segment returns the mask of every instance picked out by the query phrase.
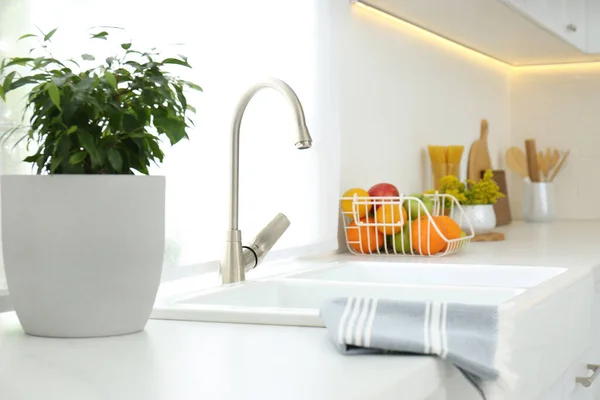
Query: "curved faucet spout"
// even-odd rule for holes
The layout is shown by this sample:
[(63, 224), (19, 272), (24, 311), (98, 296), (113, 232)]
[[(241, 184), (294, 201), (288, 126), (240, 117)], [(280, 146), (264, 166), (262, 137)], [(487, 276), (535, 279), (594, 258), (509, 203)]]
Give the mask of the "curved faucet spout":
[(291, 87), (283, 81), (275, 78), (271, 78), (254, 85), (247, 90), (238, 103), (234, 116), (232, 128), (231, 147), (231, 190), (230, 217), (230, 230), (238, 230), (239, 190), (239, 163), (240, 131), (242, 119), (245, 111), (252, 98), (261, 90), (267, 88), (271, 88), (280, 92), (288, 101), (291, 105), (296, 119), (297, 129), (297, 137), (295, 145), (298, 149), (309, 149), (312, 145), (312, 139), (307, 128), (303, 109), (298, 97)]
[(280, 92), (290, 103), (296, 119), (297, 135), (295, 146), (299, 149), (306, 149), (312, 147), (312, 139), (308, 131), (302, 106), (297, 96), (290, 86), (278, 79), (271, 78), (253, 85), (241, 98), (235, 110), (232, 128), (231, 145), (231, 178), (230, 217), (229, 230), (227, 234), (225, 255), (220, 266), (221, 279), (223, 284), (245, 281), (245, 270), (255, 267), (289, 226), (289, 222), (285, 216), (280, 214), (259, 233), (251, 245), (242, 247), (241, 232), (238, 228), (239, 202), (239, 171), (240, 131), (242, 119), (247, 106), (256, 93), (265, 88), (271, 88)]

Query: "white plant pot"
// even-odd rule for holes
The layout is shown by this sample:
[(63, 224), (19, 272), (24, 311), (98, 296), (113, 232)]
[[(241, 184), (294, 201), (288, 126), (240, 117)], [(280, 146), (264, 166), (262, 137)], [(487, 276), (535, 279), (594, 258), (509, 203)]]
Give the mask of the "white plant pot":
[(8, 289), (11, 301), (24, 330), (31, 335), (51, 337), (95, 337), (127, 334), (142, 330), (149, 318), (160, 282), (164, 248), (165, 212), (165, 178), (156, 176), (108, 175), (60, 175), (50, 176), (6, 175), (0, 179), (2, 219), (2, 244)]
[[(465, 216), (471, 224), (475, 235), (487, 233), (496, 227), (496, 216), (493, 207), (490, 203), (489, 205), (461, 205)], [(453, 218), (460, 223), (459, 224), (461, 228), (465, 233), (470, 231), (467, 223), (464, 218)], [(458, 212), (458, 209), (453, 210)]]

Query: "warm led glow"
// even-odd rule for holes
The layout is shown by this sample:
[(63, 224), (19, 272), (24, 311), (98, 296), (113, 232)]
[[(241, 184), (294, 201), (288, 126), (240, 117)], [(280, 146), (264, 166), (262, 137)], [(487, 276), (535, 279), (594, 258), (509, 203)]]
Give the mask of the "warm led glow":
[(566, 72), (570, 73), (579, 72), (593, 72), (600, 73), (600, 62), (596, 61), (592, 61), (590, 62), (564, 63), (557, 64), (537, 65), (528, 65), (513, 67), (513, 70), (517, 72)]
[(512, 66), (502, 61), (477, 51), (429, 31), (385, 12), (379, 9), (361, 2), (357, 2), (353, 5), (358, 9), (393, 22), (400, 28), (422, 39), (439, 46), (450, 49), (464, 57), (498, 67), (507, 68), (512, 68)]
[(531, 72), (557, 72), (596, 71), (600, 72), (600, 61), (581, 62), (538, 65), (529, 65), (515, 66), (473, 49), (436, 34), (377, 8), (357, 0), (354, 4), (355, 8), (369, 13), (393, 22), (399, 27), (408, 32), (430, 42), (430, 43), (450, 49), (464, 57), (498, 67), (506, 68), (514, 71)]

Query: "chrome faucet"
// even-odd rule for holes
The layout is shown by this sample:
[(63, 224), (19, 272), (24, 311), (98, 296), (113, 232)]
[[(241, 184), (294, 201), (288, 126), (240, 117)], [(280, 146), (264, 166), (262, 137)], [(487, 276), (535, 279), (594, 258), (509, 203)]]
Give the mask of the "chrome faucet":
[(242, 246), (241, 232), (238, 228), (239, 204), (239, 158), (240, 128), (243, 115), (247, 106), (256, 93), (265, 88), (277, 89), (291, 104), (296, 119), (298, 136), (295, 144), (297, 149), (309, 149), (312, 145), (312, 139), (308, 131), (302, 106), (297, 96), (288, 84), (278, 79), (268, 79), (251, 86), (240, 100), (236, 108), (232, 127), (231, 148), (231, 187), (230, 210), (230, 222), (226, 240), (226, 250), (225, 255), (220, 265), (220, 273), (222, 284), (244, 281), (246, 272), (256, 267), (277, 241), (289, 227), (290, 223), (286, 216), (280, 213), (264, 228), (257, 235), (249, 246)]

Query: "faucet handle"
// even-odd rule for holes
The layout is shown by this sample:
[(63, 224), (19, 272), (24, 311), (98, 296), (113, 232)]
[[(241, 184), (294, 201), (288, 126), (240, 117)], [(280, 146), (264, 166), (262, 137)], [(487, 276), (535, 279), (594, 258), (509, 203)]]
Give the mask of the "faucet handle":
[(283, 214), (279, 213), (257, 234), (249, 246), (244, 246), (243, 262), (246, 272), (254, 268), (263, 260), (266, 255), (289, 227), (290, 223), (289, 219)]

